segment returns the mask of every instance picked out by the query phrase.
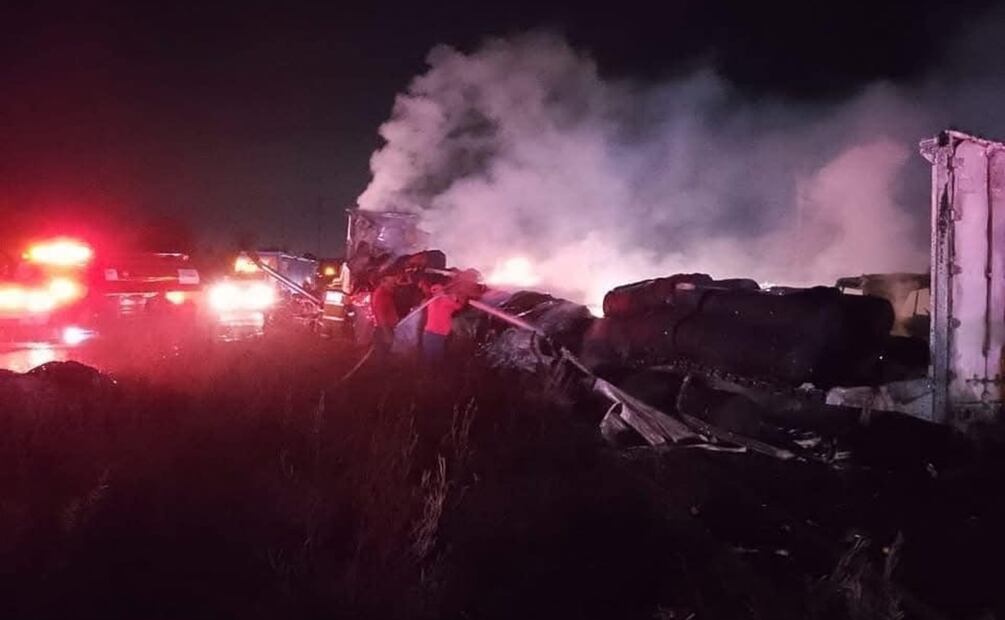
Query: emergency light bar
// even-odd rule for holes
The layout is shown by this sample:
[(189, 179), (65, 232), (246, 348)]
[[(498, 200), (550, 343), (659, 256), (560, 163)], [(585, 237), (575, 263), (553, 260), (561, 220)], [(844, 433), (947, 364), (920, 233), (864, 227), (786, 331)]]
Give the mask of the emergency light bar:
[(93, 257), (93, 250), (88, 244), (72, 239), (57, 239), (33, 245), (25, 252), (24, 257), (27, 261), (38, 264), (62, 267), (78, 267), (89, 263)]

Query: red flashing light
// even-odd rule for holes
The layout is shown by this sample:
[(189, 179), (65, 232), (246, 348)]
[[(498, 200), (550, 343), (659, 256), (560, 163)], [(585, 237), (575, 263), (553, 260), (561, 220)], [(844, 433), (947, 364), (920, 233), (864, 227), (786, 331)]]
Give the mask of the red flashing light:
[(33, 245), (25, 252), (25, 259), (33, 263), (63, 267), (78, 267), (89, 263), (93, 257), (93, 249), (85, 243), (72, 239), (57, 239)]

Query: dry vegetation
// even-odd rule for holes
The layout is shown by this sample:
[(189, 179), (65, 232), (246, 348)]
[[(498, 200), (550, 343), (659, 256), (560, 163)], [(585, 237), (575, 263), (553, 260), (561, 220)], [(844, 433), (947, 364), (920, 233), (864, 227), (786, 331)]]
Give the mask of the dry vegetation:
[(980, 563), (1001, 558), (999, 470), (942, 470), (942, 464), (893, 466), (875, 463), (838, 473), (819, 466), (691, 449), (613, 451), (602, 445), (590, 414), (551, 401), (531, 377), (498, 374), (468, 363), (450, 373), (403, 367), (365, 370), (342, 384), (338, 379), (354, 361), (354, 352), (325, 344), (265, 342), (193, 349), (181, 356), (150, 356), (112, 380), (82, 367), (55, 367), (33, 376), (0, 377), (0, 618), (295, 618), (334, 617), (389, 618), (814, 618), (989, 617), (1002, 598)]

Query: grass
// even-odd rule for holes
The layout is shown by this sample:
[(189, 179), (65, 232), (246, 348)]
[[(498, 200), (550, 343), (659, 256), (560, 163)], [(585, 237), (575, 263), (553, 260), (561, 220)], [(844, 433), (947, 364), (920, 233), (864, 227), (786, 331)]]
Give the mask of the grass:
[[(911, 565), (915, 532), (907, 515), (881, 523), (873, 493), (905, 500), (873, 478), (853, 480), (803, 464), (781, 464), (759, 457), (694, 451), (614, 451), (601, 444), (594, 413), (553, 399), (532, 376), (494, 372), (471, 362), (433, 370), (408, 366), (368, 367), (342, 384), (338, 381), (356, 360), (354, 350), (314, 342), (281, 340), (188, 350), (185, 354), (131, 359), (113, 381), (80, 368), (63, 368), (47, 376), (0, 379), (0, 617), (9, 618), (574, 618), (896, 618), (904, 607), (894, 583)], [(854, 526), (876, 524), (867, 543), (845, 538)], [(995, 599), (982, 590), (967, 609), (989, 608)], [(922, 486), (910, 500), (923, 505), (930, 489)], [(896, 550), (892, 558), (876, 551), (885, 545)]]

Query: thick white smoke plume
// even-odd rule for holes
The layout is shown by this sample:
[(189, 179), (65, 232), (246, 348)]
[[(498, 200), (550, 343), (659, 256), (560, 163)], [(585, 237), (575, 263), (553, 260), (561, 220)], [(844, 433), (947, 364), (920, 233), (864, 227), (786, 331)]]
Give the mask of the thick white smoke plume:
[(602, 79), (594, 62), (554, 35), (536, 34), (490, 41), (471, 54), (440, 46), (427, 57), (430, 67), (396, 101), (391, 119), (380, 128), (386, 143), (372, 158), (373, 181), (357, 201), (363, 209), (421, 210), (425, 227), (455, 266), (474, 266), (506, 283), (532, 285), (595, 304), (614, 285), (677, 272), (698, 272), (791, 284), (830, 283), (843, 274), (927, 269), (928, 178), (926, 164), (917, 153), (917, 141), (943, 129), (919, 101), (926, 85), (904, 89), (888, 84), (873, 85), (851, 101), (824, 107), (773, 100), (751, 101), (709, 71), (666, 84), (652, 85)]

